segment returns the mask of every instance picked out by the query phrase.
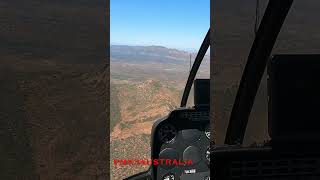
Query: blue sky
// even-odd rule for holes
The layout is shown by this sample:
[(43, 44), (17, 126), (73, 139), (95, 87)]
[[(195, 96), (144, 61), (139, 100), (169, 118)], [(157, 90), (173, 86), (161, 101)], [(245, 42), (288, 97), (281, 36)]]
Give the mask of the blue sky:
[(134, 45), (157, 45), (186, 50), (197, 50), (200, 46), (209, 27), (210, 22), (210, 0), (110, 0), (110, 32), (111, 44)]

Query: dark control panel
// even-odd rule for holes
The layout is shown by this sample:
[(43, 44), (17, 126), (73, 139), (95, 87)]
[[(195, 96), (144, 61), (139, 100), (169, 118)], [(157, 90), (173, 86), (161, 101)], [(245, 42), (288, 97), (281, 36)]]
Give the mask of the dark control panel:
[(188, 179), (204, 179), (209, 180), (210, 178), (209, 170), (210, 158), (210, 148), (209, 109), (181, 108), (174, 111), (167, 117), (156, 122), (153, 127), (152, 134), (152, 159), (157, 159), (160, 163), (157, 165), (153, 165), (152, 168), (154, 177), (159, 180), (174, 180), (179, 179), (183, 180)]

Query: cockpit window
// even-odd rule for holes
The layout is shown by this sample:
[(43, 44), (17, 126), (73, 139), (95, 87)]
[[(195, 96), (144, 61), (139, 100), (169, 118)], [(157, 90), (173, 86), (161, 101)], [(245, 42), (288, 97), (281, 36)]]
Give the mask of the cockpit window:
[[(242, 74), (255, 34), (254, 29), (257, 16), (261, 22), (268, 1), (247, 0), (238, 2), (236, 1), (227, 0), (225, 1), (215, 1), (213, 6), (214, 10), (214, 29), (215, 55), (213, 63), (214, 92), (212, 96), (215, 106), (213, 106), (215, 134), (218, 144), (223, 143), (231, 112)], [(320, 2), (312, 0), (306, 1), (294, 1), (292, 6), (281, 30), (272, 52), (272, 54), (319, 54), (320, 37), (319, 33), (320, 29), (318, 22)], [(268, 105), (267, 78), (265, 72), (255, 99), (254, 105), (251, 112), (244, 140), (244, 145), (249, 145), (257, 143), (261, 143), (270, 139), (268, 132)]]
[(274, 51), (273, 53), (292, 53), (296, 54), (307, 53), (311, 53), (309, 54), (315, 53), (320, 54), (320, 37), (319, 15), (320, 2), (316, 0), (307, 0), (305, 1), (294, 1), (291, 9), (290, 10), (285, 22), (280, 33), (277, 41), (275, 45)]
[[(213, 113), (213, 127), (215, 131), (214, 135), (217, 144), (223, 144), (227, 128), (233, 105), (240, 81), (246, 62), (252, 44), (255, 36), (255, 26), (259, 25), (268, 2), (266, 1), (259, 1), (258, 5), (256, 0), (247, 0), (239, 1), (226, 0), (222, 1), (214, 1), (213, 7), (214, 11), (213, 19), (214, 39), (214, 56), (212, 61), (213, 73), (210, 74), (213, 79), (213, 93), (212, 95), (213, 105), (212, 109)], [(254, 109), (251, 114), (245, 140), (246, 145), (257, 141), (262, 141), (267, 138), (267, 104), (265, 99), (266, 93), (259, 90), (254, 107)]]
[[(146, 160), (150, 159), (150, 135), (153, 124), (156, 120), (167, 115), (171, 111), (180, 105), (181, 98), (189, 73), (192, 64), (209, 27), (209, 16), (210, 12), (209, 0), (201, 0), (196, 3), (193, 1), (172, 1), (168, 0), (160, 1), (153, 1), (111, 0), (110, 14), (111, 62), (111, 73), (110, 82), (111, 92), (110, 111), (111, 115), (110, 120), (110, 127), (111, 137), (110, 139), (111, 179), (122, 179), (143, 171), (148, 169), (150, 165), (115, 165), (113, 160)], [(209, 78), (209, 56), (206, 55), (198, 72), (197, 78)], [(193, 106), (193, 91), (191, 91), (188, 102), (188, 106)]]

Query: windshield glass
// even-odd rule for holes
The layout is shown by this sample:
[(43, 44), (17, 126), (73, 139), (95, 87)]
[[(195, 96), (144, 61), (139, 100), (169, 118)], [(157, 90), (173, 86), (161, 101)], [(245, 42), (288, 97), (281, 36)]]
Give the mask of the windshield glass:
[[(212, 62), (213, 72), (211, 75), (213, 79), (213, 108), (211, 108), (213, 112), (213, 127), (215, 130), (214, 136), (217, 144), (223, 144), (229, 119), (244, 67), (253, 41), (255, 36), (255, 20), (258, 16), (260, 21), (267, 4), (267, 1), (260, 1), (258, 10), (258, 14), (256, 14), (256, 0), (248, 0), (238, 1), (226, 0), (224, 1), (214, 1), (213, 7), (214, 9), (213, 21), (214, 33), (214, 57)], [(249, 125), (247, 129), (247, 134), (249, 138), (245, 137), (245, 141), (249, 141), (248, 143), (255, 141), (259, 141), (267, 138), (267, 104), (263, 97), (264, 92), (260, 92), (257, 96), (258, 101), (255, 104), (255, 110), (252, 111), (250, 119), (255, 119), (254, 123)]]
[[(215, 2), (215, 12), (214, 16), (215, 22), (215, 54), (213, 68), (214, 72), (214, 89), (213, 100), (215, 104), (213, 107), (214, 119), (214, 125), (216, 132), (216, 138), (219, 145), (223, 142), (230, 115), (241, 77), (254, 37), (254, 30), (256, 14), (256, 0), (245, 0), (240, 3), (227, 1), (220, 2)], [(294, 1), (275, 44), (272, 54), (293, 54), (320, 53), (319, 48), (320, 38), (319, 33), (320, 27), (317, 22), (317, 17), (319, 17), (319, 10), (320, 2), (315, 0), (310, 0), (306, 1)], [(270, 139), (268, 133), (268, 109), (266, 72), (265, 72), (255, 99), (254, 105), (251, 112), (244, 140), (245, 145), (264, 142)], [(260, 1), (258, 11), (261, 20), (268, 1)]]
[(273, 54), (288, 53), (294, 54), (307, 53), (320, 53), (320, 37), (319, 14), (320, 2), (316, 0), (307, 0), (305, 1), (294, 1), (291, 9), (287, 17), (282, 29), (276, 42)]
[[(202, 0), (195, 3), (192, 1), (172, 1), (168, 0), (160, 1), (151, 1), (111, 0), (110, 19), (111, 23), (110, 28), (111, 47), (110, 48), (111, 55), (110, 64), (110, 83), (111, 93), (110, 110), (111, 114), (110, 119), (110, 129), (111, 135), (110, 139), (111, 179), (123, 179), (130, 176), (148, 169), (150, 165), (115, 165), (113, 160), (143, 160), (150, 159), (150, 151), (151, 153), (150, 140), (151, 128), (156, 120), (167, 115), (171, 111), (180, 106), (181, 97), (193, 62), (209, 27), (209, 0)], [(197, 78), (209, 78), (209, 56), (206, 56), (203, 61), (197, 74)], [(193, 105), (193, 90), (191, 90), (187, 107)]]

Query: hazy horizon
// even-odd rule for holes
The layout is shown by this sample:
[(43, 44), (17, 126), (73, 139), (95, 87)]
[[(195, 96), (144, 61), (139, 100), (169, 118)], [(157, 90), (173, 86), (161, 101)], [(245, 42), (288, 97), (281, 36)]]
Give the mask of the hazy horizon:
[(168, 0), (158, 1), (149, 1), (145, 0), (135, 1), (123, 0), (121, 1), (110, 1), (110, 41), (113, 44), (137, 44), (148, 45), (155, 44), (167, 47), (179, 49), (190, 50), (198, 49), (200, 46), (210, 26), (210, 0), (199, 0), (196, 4), (190, 0), (180, 0), (172, 1)]
[[(181, 51), (187, 51), (185, 52), (195, 53), (199, 51), (197, 50), (200, 49), (200, 45), (198, 49), (195, 48), (180, 48), (172, 47), (156, 44), (132, 44), (134, 43), (130, 44), (116, 43), (110, 43), (110, 46), (131, 46), (146, 47), (153, 47), (151, 46), (158, 47), (163, 47), (169, 49), (173, 49)], [(208, 51), (209, 53), (209, 50)]]

